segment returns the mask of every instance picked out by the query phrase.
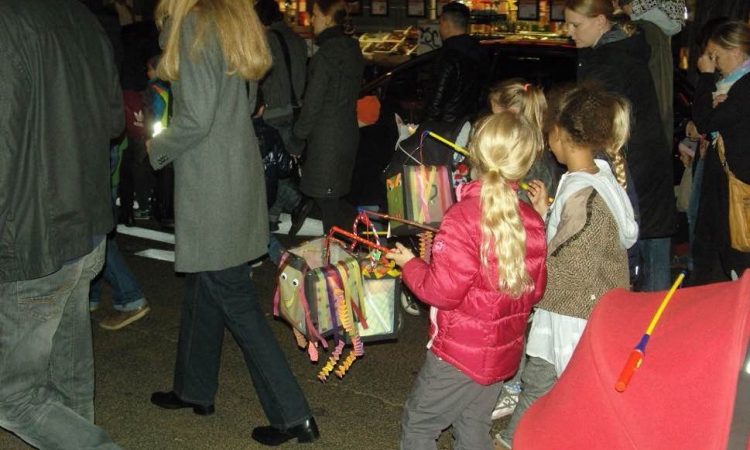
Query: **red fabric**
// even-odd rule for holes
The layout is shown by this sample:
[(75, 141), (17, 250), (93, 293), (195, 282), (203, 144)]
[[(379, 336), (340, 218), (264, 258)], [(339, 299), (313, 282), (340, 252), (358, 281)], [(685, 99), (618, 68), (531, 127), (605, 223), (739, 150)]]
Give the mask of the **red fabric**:
[(378, 121), (380, 113), (380, 102), (376, 96), (365, 96), (357, 100), (357, 115), (358, 121), (364, 125), (371, 125)]
[(595, 308), (571, 361), (551, 392), (537, 401), (524, 415), (514, 436), (513, 450), (546, 449), (722, 449), (726, 448), (733, 411), (738, 376), (743, 364), (750, 334), (750, 271), (739, 281), (678, 290), (664, 312), (646, 348), (645, 358), (624, 393), (615, 392), (614, 385), (631, 351), (644, 333), (665, 293), (633, 293), (618, 289), (608, 293)]
[(541, 299), (546, 283), (546, 241), (543, 221), (535, 211), (524, 202), (519, 202), (520, 215), (526, 231), (526, 266), (536, 288), (516, 300), (497, 290), (496, 260), (493, 256), (489, 262), (490, 272), (482, 270), (480, 256), (482, 237), (480, 226), (480, 182), (476, 181), (463, 186), (462, 199), (448, 210), (433, 243), (431, 261), (429, 265), (417, 257), (405, 265), (402, 276), (409, 289), (420, 299), (433, 307), (430, 336), (435, 336), (431, 349), (439, 357), (460, 370), (479, 384), (488, 385), (509, 378), (517, 371), (522, 349), (522, 339), (531, 307)]
[(145, 117), (144, 108), (143, 97), (141, 92), (129, 90), (123, 90), (123, 102), (125, 111), (126, 127), (126, 134), (129, 139), (144, 140), (146, 136), (144, 122)]

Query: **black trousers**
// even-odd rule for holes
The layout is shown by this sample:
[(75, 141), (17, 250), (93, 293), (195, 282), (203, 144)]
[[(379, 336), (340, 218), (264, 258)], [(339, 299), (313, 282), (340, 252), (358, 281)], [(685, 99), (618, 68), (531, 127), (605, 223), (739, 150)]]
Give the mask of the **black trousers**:
[(186, 274), (186, 296), (183, 304), (174, 381), (174, 391), (183, 400), (203, 405), (212, 405), (217, 391), (221, 351), (225, 328), (229, 329), (241, 349), (259, 400), (271, 425), (280, 429), (286, 429), (300, 424), (311, 416), (310, 408), (275, 338), (259, 303), (254, 283), (250, 277), (251, 271), (248, 263), (218, 271), (193, 273)]

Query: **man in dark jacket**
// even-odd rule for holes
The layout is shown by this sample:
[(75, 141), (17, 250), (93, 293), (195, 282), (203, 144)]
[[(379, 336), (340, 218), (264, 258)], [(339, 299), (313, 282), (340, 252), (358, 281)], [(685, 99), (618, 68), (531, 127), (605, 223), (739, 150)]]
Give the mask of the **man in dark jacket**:
[(444, 122), (454, 122), (474, 112), (479, 101), (481, 48), (478, 42), (467, 34), (470, 14), (468, 7), (458, 2), (450, 2), (443, 7), (439, 22), (439, 30), (443, 44), (436, 59), (433, 71), (432, 88), (426, 99), (426, 119)]
[(0, 3), (0, 153), (0, 362), (0, 426), (14, 433), (36, 448), (105, 449), (118, 448), (101, 428), (94, 425), (94, 372), (88, 300), (89, 284), (104, 262), (104, 237), (113, 227), (110, 193), (109, 139), (119, 134), (123, 126), (121, 95), (111, 45), (94, 16), (78, 0), (5, 0)]

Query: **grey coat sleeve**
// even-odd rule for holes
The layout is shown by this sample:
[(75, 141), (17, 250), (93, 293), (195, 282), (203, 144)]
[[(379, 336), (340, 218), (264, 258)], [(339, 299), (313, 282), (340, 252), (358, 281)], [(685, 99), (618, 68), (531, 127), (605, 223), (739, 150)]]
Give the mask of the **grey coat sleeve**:
[(189, 21), (185, 21), (181, 35), (179, 78), (172, 86), (174, 97), (179, 104), (175, 103), (175, 113), (168, 128), (152, 140), (149, 156), (152, 167), (157, 170), (178, 158), (182, 153), (195, 147), (206, 138), (211, 130), (219, 100), (219, 82), (224, 75), (219, 46), (215, 39), (207, 38), (203, 48), (190, 56), (190, 46), (193, 34)]

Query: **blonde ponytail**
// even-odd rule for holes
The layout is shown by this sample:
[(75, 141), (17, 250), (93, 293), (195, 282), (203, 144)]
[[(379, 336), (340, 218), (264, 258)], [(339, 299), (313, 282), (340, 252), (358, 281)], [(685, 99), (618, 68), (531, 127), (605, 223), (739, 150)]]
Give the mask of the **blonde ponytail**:
[(520, 180), (525, 175), (534, 161), (537, 149), (541, 146), (542, 138), (540, 130), (524, 117), (512, 112), (503, 112), (488, 117), (478, 123), (470, 147), (471, 160), (474, 167), (481, 175), (482, 184), (481, 193), (481, 204), (482, 216), (480, 222), (482, 237), (480, 256), (483, 268), (488, 268), (493, 253), (497, 261), (498, 289), (507, 293), (513, 298), (517, 298), (534, 288), (534, 284), (529, 275), (525, 264), (526, 252), (526, 234), (520, 215), (517, 195), (508, 182)]

